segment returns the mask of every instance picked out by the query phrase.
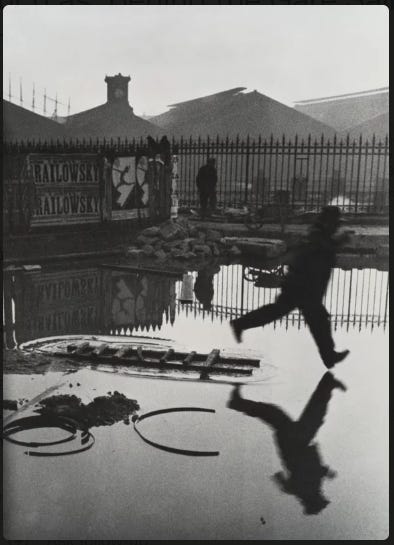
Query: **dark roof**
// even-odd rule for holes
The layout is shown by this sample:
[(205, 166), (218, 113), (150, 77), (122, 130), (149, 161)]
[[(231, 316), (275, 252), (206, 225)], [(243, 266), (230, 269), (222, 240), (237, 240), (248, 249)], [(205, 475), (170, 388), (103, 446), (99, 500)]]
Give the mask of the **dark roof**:
[(297, 134), (303, 138), (310, 134), (315, 137), (319, 136), (323, 133), (329, 136), (336, 132), (331, 128), (275, 100), (256, 91), (245, 93), (240, 92), (246, 88), (240, 87), (223, 92), (178, 104), (165, 113), (152, 117), (151, 121), (163, 129), (169, 136), (202, 137), (210, 136), (231, 137), (239, 136), (244, 137), (248, 135), (252, 137), (270, 137), (271, 133), (275, 137), (281, 137), (284, 133), (285, 137), (293, 137)]
[(247, 89), (244, 87), (231, 88), (232, 89), (201, 97), (169, 105), (169, 107), (188, 107), (196, 103), (200, 104), (204, 103), (207, 104), (211, 104), (217, 101), (220, 101), (228, 97), (241, 92)]
[(63, 139), (65, 135), (65, 128), (52, 120), (5, 100), (3, 100), (3, 135), (4, 141), (25, 140), (42, 140), (55, 139), (59, 138)]
[(97, 107), (78, 113), (68, 117), (65, 125), (66, 130), (70, 137), (85, 138), (93, 137), (96, 138), (134, 138), (145, 137), (148, 135), (156, 136), (162, 132), (161, 129), (149, 122), (135, 115), (131, 106), (126, 102), (118, 103), (106, 103)]
[(349, 95), (334, 97), (328, 97), (313, 101), (301, 102), (295, 103), (295, 109), (308, 115), (315, 119), (328, 124), (338, 131), (344, 131), (350, 128), (363, 123), (388, 111), (389, 109), (389, 88), (384, 88), (380, 90), (367, 91), (363, 93), (356, 93)]
[(379, 92), (388, 92), (389, 88), (387, 87), (383, 87), (375, 89), (369, 90), (343, 94), (323, 97), (304, 100), (295, 102), (295, 106), (303, 104), (320, 103), (345, 98), (353, 98), (357, 96), (369, 96), (372, 94)]
[(384, 140), (389, 133), (389, 113), (388, 111), (380, 115), (374, 117), (368, 120), (345, 131), (344, 130), (344, 135), (349, 134), (352, 138), (356, 138), (362, 135), (364, 139), (371, 139), (375, 133), (375, 135), (378, 140)]

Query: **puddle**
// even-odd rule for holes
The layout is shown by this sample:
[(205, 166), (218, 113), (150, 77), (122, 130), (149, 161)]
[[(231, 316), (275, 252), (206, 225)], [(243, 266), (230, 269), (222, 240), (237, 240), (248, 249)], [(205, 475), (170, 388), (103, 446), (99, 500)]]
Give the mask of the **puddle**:
[[(371, 267), (361, 268), (353, 260), (348, 267), (334, 269), (325, 299), (338, 349), (350, 348), (350, 356), (335, 369), (335, 379), (347, 388), (344, 392), (335, 381), (329, 395), (320, 384), (325, 371), (309, 332), (297, 311), (266, 327), (247, 331), (242, 345), (235, 344), (228, 323), (231, 318), (275, 299), (277, 290), (271, 269), (245, 265), (222, 266), (215, 274), (201, 275), (191, 302), (181, 303), (182, 283), (178, 279), (126, 273), (93, 266), (72, 268), (67, 272), (50, 269), (8, 277), (4, 299), (5, 343), (9, 348), (38, 339), (68, 336), (124, 341), (140, 338), (166, 346), (181, 345), (205, 354), (215, 349), (261, 360), (261, 368), (253, 372), (254, 381), (241, 386), (243, 405), (231, 406), (235, 386), (228, 381), (189, 381), (158, 374), (154, 379), (136, 375), (124, 366), (86, 366), (65, 357), (58, 361), (49, 354), (29, 355), (18, 350), (7, 350), (4, 380), (4, 397), (8, 400), (31, 400), (10, 418), (29, 415), (85, 419), (94, 433), (94, 447), (75, 455), (44, 460), (24, 455), (22, 447), (4, 442), (5, 532), (10, 539), (72, 540), (91, 539), (143, 540), (234, 539), (384, 539), (388, 530), (388, 313), (389, 271)], [(164, 414), (142, 421), (139, 430), (151, 442), (181, 450), (204, 450), (221, 453), (215, 456), (181, 455), (149, 445), (134, 430), (132, 416), (179, 407), (201, 407), (215, 412), (208, 414)], [(278, 432), (269, 418), (270, 411), (287, 417), (293, 426)], [(71, 449), (88, 447), (93, 441), (79, 430)], [(45, 437), (41, 429), (40, 439), (63, 440), (66, 430)], [(294, 461), (295, 443), (305, 455)], [(298, 442), (297, 428), (311, 442)], [(190, 271), (194, 285), (199, 272)], [(260, 413), (246, 414), (252, 406)], [(313, 458), (311, 472), (308, 455)]]

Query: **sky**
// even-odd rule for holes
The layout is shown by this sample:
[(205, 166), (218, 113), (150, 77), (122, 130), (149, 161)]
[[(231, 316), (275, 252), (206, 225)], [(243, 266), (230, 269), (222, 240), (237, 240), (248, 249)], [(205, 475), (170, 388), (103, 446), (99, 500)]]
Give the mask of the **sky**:
[(19, 103), (19, 89), (21, 77), (25, 107), (31, 108), (33, 81), (36, 89), (36, 111), (42, 112), (44, 88), (50, 97), (59, 99), (64, 105), (59, 107), (58, 115), (66, 115), (69, 96), (71, 100), (71, 114), (106, 103), (105, 75), (130, 75), (129, 101), (137, 115), (155, 115), (167, 110), (168, 105), (240, 86), (262, 93), (291, 106), (295, 101), (366, 90), (388, 86), (389, 70), (389, 10), (383, 5), (270, 6), (212, 5), (72, 6), (24, 5), (6, 7), (3, 13), (3, 95), (8, 99), (9, 73), (11, 78), (13, 102)]

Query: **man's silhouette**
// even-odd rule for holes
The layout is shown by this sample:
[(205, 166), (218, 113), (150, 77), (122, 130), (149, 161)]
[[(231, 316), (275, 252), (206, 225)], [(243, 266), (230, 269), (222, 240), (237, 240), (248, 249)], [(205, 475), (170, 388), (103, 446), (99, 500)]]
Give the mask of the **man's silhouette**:
[(283, 464), (287, 471), (287, 476), (284, 471), (275, 473), (272, 478), (283, 492), (296, 496), (303, 505), (305, 514), (316, 514), (323, 510), (329, 503), (321, 491), (322, 482), (324, 478), (332, 479), (337, 475), (327, 466), (322, 463), (318, 448), (312, 441), (324, 420), (333, 389), (339, 388), (345, 391), (346, 387), (332, 376), (331, 372), (326, 372), (312, 395), (299, 419), (295, 422), (278, 406), (267, 403), (248, 400), (240, 397), (238, 384), (233, 391), (228, 407), (235, 410), (260, 419), (274, 430), (276, 444)]
[(196, 179), (196, 183), (199, 193), (201, 212), (201, 216), (205, 217), (207, 213), (208, 204), (212, 212), (216, 207), (216, 187), (218, 178), (214, 158), (208, 158), (206, 164), (199, 169)]
[(325, 206), (310, 230), (307, 242), (300, 247), (289, 264), (288, 271), (283, 280), (281, 293), (273, 304), (268, 304), (231, 321), (230, 324), (237, 341), (241, 341), (242, 332), (247, 329), (265, 325), (284, 316), (297, 306), (302, 313), (319, 350), (322, 359), (327, 368), (332, 367), (347, 356), (350, 351), (335, 352), (331, 330), (331, 325), (329, 315), (322, 302), (325, 293), (332, 269), (335, 265), (337, 247), (348, 239), (350, 233), (346, 232), (341, 235), (334, 236), (340, 224), (340, 211), (338, 207)]
[(161, 139), (159, 143), (159, 148), (161, 156), (162, 159), (165, 165), (169, 165), (171, 161), (171, 144), (168, 139), (166, 135), (164, 135)]
[(194, 292), (197, 299), (203, 306), (204, 310), (208, 311), (211, 309), (213, 296), (214, 296), (214, 275), (220, 271), (220, 267), (216, 266), (211, 266), (199, 271), (196, 278), (194, 286)]

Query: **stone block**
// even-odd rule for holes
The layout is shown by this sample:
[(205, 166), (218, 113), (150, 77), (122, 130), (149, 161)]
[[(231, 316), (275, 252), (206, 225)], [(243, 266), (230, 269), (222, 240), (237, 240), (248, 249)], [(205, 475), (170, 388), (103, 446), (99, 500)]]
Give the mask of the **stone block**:
[(131, 248), (127, 250), (126, 255), (128, 257), (137, 258), (137, 259), (144, 255), (142, 250), (137, 248)]
[(151, 245), (153, 241), (152, 237), (148, 237), (142, 234), (140, 234), (136, 239), (136, 243), (141, 247), (148, 244)]
[(143, 254), (147, 256), (153, 256), (155, 252), (154, 246), (147, 244), (141, 248)]
[(213, 256), (217, 257), (221, 255), (221, 252), (217, 244), (217, 243), (214, 242), (212, 245), (212, 252)]
[(158, 259), (163, 261), (167, 258), (167, 254), (161, 249), (156, 251), (155, 250), (154, 256)]
[(172, 241), (176, 239), (185, 238), (188, 234), (187, 230), (179, 224), (170, 220), (161, 225), (159, 229), (159, 233), (162, 239), (166, 241)]
[(233, 257), (237, 257), (241, 255), (242, 253), (242, 252), (238, 247), (234, 245), (229, 250), (229, 255)]
[(389, 245), (387, 244), (382, 244), (378, 246), (376, 250), (376, 255), (379, 257), (389, 257)]
[(218, 231), (216, 230), (208, 229), (206, 233), (206, 241), (210, 241), (214, 242), (218, 241), (222, 238), (222, 234)]
[(145, 229), (141, 232), (141, 235), (149, 237), (159, 236), (160, 232), (160, 230), (159, 226), (152, 226)]

